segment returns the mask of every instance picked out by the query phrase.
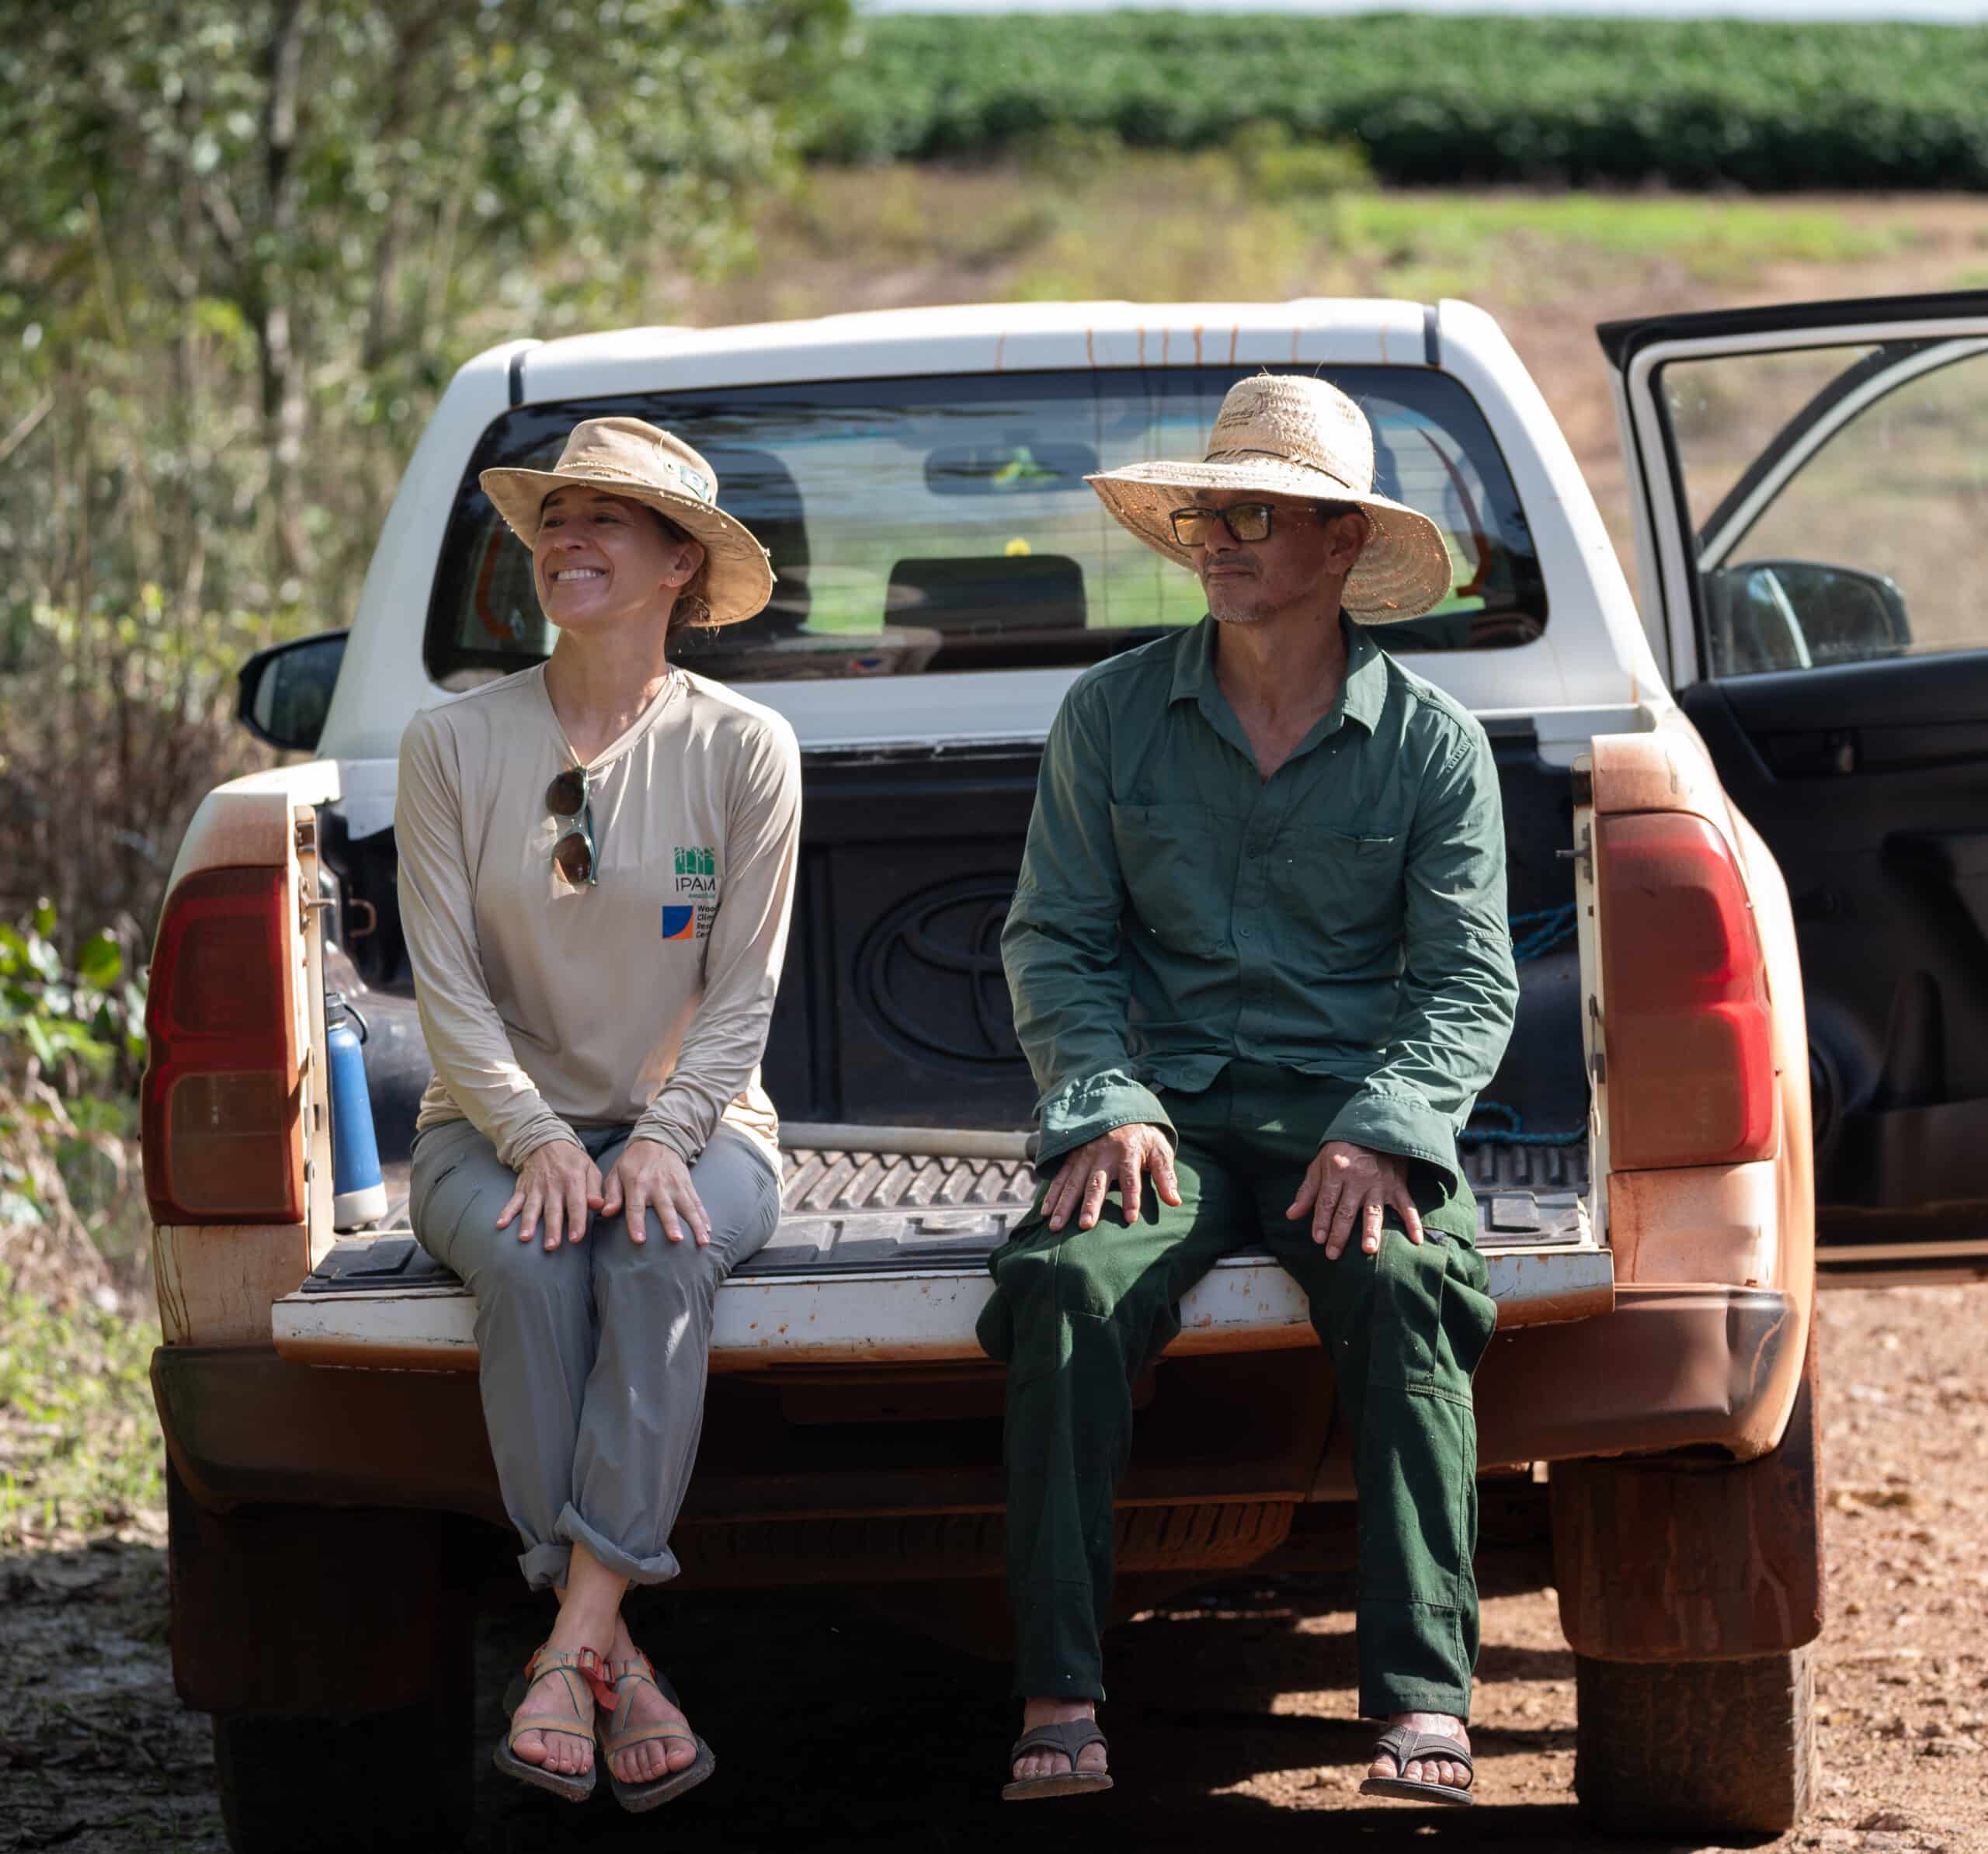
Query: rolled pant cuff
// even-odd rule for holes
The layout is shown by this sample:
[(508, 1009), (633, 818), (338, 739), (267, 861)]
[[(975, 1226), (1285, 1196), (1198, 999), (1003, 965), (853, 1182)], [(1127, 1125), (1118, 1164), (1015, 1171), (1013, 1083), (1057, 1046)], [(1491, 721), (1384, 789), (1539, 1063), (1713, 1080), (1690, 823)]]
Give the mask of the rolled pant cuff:
[(582, 1545), (606, 1568), (633, 1585), (655, 1585), (669, 1581), (679, 1575), (680, 1564), (666, 1547), (656, 1556), (647, 1558), (636, 1557), (610, 1542), (588, 1525), (570, 1503), (563, 1509), (554, 1527), (556, 1534), (572, 1544)]
[(571, 1554), (570, 1544), (554, 1542), (532, 1545), (516, 1560), (529, 1588), (536, 1590), (563, 1586), (566, 1581)]
[(1368, 1683), (1363, 1680), (1359, 1693), (1360, 1712), (1363, 1717), (1385, 1719), (1399, 1713), (1419, 1712), (1444, 1714), (1468, 1723), (1471, 1695), (1468, 1689), (1409, 1682)]

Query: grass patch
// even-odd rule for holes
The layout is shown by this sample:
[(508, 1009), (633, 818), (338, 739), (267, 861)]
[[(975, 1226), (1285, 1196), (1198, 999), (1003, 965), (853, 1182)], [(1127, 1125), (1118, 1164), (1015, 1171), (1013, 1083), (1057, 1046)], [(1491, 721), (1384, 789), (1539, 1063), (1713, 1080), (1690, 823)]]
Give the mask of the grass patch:
[(163, 1505), (162, 1446), (148, 1378), (148, 1359), (160, 1336), (155, 1321), (84, 1304), (71, 1311), (54, 1311), (42, 1299), (17, 1290), (9, 1276), (0, 1271), (0, 1549), (60, 1543), (123, 1524)]
[(991, 166), (900, 164), (878, 169), (815, 169), (801, 193), (761, 227), (757, 314), (805, 314), (846, 306), (850, 273), (901, 279), (890, 300), (1275, 300), (1312, 295), (1492, 296), (1507, 304), (1576, 295), (1637, 271), (1741, 290), (1779, 266), (1828, 268), (1879, 261), (1911, 247), (1927, 234), (1911, 216), (1854, 214), (1830, 203), (1618, 193), (1387, 190), (1365, 184), (1347, 164), (1262, 138), (1193, 154), (1100, 147), (1093, 158), (1047, 163), (1041, 157)]
[(1845, 263), (1879, 258), (1913, 242), (1911, 226), (1859, 221), (1830, 208), (1720, 199), (1626, 196), (1576, 192), (1551, 195), (1351, 194), (1333, 202), (1343, 249), (1350, 255), (1390, 255), (1395, 262), (1450, 262), (1472, 269), (1499, 259), (1517, 239), (1632, 259), (1668, 259), (1708, 280), (1733, 280), (1776, 262)]

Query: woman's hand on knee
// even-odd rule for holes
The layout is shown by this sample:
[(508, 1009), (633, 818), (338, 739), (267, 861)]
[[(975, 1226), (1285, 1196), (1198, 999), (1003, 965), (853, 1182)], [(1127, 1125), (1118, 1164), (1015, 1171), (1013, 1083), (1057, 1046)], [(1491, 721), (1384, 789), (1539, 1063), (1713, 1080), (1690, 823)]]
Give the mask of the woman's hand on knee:
[(712, 1231), (708, 1215), (691, 1181), (689, 1166), (673, 1148), (658, 1141), (631, 1139), (607, 1176), (603, 1210), (608, 1216), (624, 1212), (631, 1239), (639, 1245), (647, 1240), (646, 1219), (650, 1210), (655, 1213), (669, 1242), (682, 1242), (687, 1229), (698, 1246), (707, 1246)]
[(602, 1176), (585, 1147), (572, 1140), (558, 1139), (537, 1147), (527, 1156), (516, 1173), (516, 1186), (497, 1219), (496, 1227), (503, 1229), (520, 1216), (519, 1241), (529, 1242), (543, 1223), (546, 1251), (555, 1251), (563, 1241), (577, 1243), (586, 1235), (589, 1211), (603, 1207)]
[(1295, 1221), (1310, 1214), (1312, 1240), (1325, 1245), (1328, 1259), (1338, 1259), (1357, 1221), (1361, 1229), (1361, 1248), (1368, 1255), (1379, 1252), (1386, 1210), (1392, 1207), (1399, 1214), (1409, 1241), (1418, 1245), (1424, 1239), (1422, 1223), (1409, 1186), (1409, 1161), (1399, 1155), (1370, 1149), (1348, 1141), (1332, 1141), (1322, 1146), (1309, 1168), (1286, 1217)]
[(1088, 1231), (1097, 1224), (1111, 1183), (1119, 1184), (1125, 1224), (1128, 1227), (1140, 1216), (1143, 1176), (1149, 1172), (1158, 1197), (1171, 1206), (1180, 1204), (1172, 1148), (1161, 1128), (1149, 1123), (1134, 1123), (1118, 1127), (1068, 1154), (1042, 1201), (1042, 1213), (1052, 1231), (1061, 1231), (1073, 1210), (1077, 1213), (1079, 1229)]

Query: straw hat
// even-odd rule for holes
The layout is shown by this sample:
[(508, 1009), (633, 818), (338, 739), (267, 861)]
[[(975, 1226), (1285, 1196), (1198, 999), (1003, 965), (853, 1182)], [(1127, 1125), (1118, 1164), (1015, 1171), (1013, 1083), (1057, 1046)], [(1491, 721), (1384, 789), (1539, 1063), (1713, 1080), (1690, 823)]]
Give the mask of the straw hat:
[(1369, 536), (1341, 595), (1344, 611), (1368, 624), (1399, 621), (1422, 615), (1447, 596), (1452, 585), (1452, 562), (1438, 529), (1426, 516), (1373, 491), (1374, 441), (1369, 422), (1351, 398), (1321, 378), (1263, 373), (1239, 382), (1225, 396), (1203, 462), (1154, 461), (1086, 477), (1112, 515), (1138, 539), (1182, 566), (1194, 567), (1193, 553), (1175, 541), (1168, 517), (1197, 490), (1249, 491), (1357, 505), (1371, 523)]
[(515, 467), (486, 469), (479, 477), (481, 488), (506, 521), (528, 547), (535, 544), (545, 499), (555, 488), (570, 486), (596, 488), (652, 506), (701, 543), (706, 550), (705, 595), (714, 626), (738, 622), (758, 613), (771, 596), (774, 580), (767, 553), (744, 524), (717, 507), (718, 478), (704, 457), (682, 439), (637, 418), (613, 416), (585, 421), (574, 427), (555, 467), (550, 471)]

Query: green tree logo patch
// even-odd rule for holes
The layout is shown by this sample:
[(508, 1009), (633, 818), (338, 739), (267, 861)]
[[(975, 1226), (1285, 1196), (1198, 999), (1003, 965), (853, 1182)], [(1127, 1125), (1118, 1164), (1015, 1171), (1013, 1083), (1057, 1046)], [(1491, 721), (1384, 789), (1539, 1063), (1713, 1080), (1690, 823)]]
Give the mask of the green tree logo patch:
[(675, 891), (679, 896), (714, 899), (719, 891), (716, 849), (709, 845), (678, 845), (673, 850)]

